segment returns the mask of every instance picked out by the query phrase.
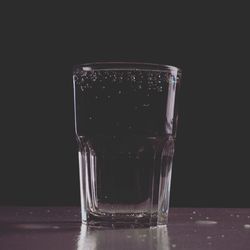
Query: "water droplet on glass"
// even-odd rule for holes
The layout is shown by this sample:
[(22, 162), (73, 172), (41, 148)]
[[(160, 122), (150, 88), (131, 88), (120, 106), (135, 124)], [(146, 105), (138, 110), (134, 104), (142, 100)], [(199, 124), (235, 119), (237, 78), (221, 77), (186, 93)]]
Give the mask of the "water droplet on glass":
[(121, 94), (123, 92), (120, 90), (119, 89), (118, 94)]
[(93, 74), (92, 79), (93, 83), (94, 82), (98, 79), (97, 78), (96, 74)]
[(102, 89), (105, 89), (106, 87), (107, 86), (102, 86)]
[(208, 239), (209, 239), (213, 238), (210, 236), (205, 237)]
[(244, 227), (246, 229), (250, 229), (250, 224), (245, 224)]
[(32, 215), (34, 213), (31, 211), (29, 211), (29, 214)]
[(109, 99), (112, 97), (109, 95), (106, 97)]
[(235, 215), (231, 214), (230, 213), (230, 217), (233, 217)]
[(174, 244), (170, 245), (174, 248), (176, 248), (176, 244)]
[(46, 212), (49, 213), (51, 212), (50, 209), (47, 209)]
[(137, 218), (142, 218), (143, 216), (143, 214), (141, 213), (137, 214), (136, 215)]
[(248, 219), (250, 219), (250, 216), (247, 216)]
[(190, 217), (191, 221), (193, 218), (194, 217)]
[(59, 229), (61, 227), (57, 226), (52, 226), (52, 229)]
[(241, 216), (238, 214), (235, 216), (238, 218)]
[(95, 99), (98, 99), (100, 97), (96, 96), (95, 95)]
[(164, 87), (160, 86), (158, 87), (157, 88), (158, 93), (159, 92), (163, 92), (163, 88)]
[(222, 238), (224, 238), (226, 236), (222, 234), (221, 237)]
[(209, 217), (206, 217), (206, 220), (209, 220)]
[(151, 105), (149, 104), (143, 104), (143, 107), (149, 107)]
[(195, 214), (198, 212), (194, 211), (191, 213)]
[(90, 120), (92, 120), (94, 118), (90, 116), (89, 119)]
[(138, 89), (142, 89), (142, 85), (138, 85)]
[(128, 238), (129, 238), (133, 237), (130, 235), (125, 236)]

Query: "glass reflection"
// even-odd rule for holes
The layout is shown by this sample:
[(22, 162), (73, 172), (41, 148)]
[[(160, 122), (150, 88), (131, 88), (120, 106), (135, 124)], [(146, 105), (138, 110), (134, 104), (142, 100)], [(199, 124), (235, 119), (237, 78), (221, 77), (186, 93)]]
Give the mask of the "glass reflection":
[(80, 233), (78, 237), (77, 248), (76, 250), (86, 250), (84, 249), (93, 250), (118, 249), (120, 250), (125, 249), (143, 249), (170, 250), (170, 244), (168, 231), (166, 226), (150, 228), (130, 229), (104, 229), (89, 227), (83, 224), (81, 227)]

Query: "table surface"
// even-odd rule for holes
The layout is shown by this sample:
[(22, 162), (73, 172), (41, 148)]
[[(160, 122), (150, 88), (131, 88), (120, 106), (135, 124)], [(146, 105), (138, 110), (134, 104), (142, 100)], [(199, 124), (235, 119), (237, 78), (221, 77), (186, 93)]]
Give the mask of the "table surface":
[(170, 209), (168, 228), (165, 226), (152, 228), (130, 229), (110, 229), (90, 228), (80, 224), (80, 208), (76, 207), (0, 207), (0, 250), (58, 250), (98, 250), (115, 249), (122, 250), (135, 249), (140, 250), (155, 249), (159, 250), (180, 249), (190, 249), (194, 250), (213, 249), (227, 250), (234, 249), (250, 249), (250, 209), (230, 208), (174, 208)]

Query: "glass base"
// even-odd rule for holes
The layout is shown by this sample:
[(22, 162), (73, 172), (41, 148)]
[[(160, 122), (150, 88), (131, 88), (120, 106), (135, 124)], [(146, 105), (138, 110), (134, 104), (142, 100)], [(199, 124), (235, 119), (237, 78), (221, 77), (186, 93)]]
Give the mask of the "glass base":
[(153, 227), (163, 225), (167, 225), (167, 216), (165, 213), (164, 216), (159, 217), (156, 213), (151, 214), (145, 213), (115, 214), (105, 213), (99, 214), (89, 213), (89, 215), (87, 221), (82, 219), (82, 223), (92, 227), (105, 228), (138, 228)]

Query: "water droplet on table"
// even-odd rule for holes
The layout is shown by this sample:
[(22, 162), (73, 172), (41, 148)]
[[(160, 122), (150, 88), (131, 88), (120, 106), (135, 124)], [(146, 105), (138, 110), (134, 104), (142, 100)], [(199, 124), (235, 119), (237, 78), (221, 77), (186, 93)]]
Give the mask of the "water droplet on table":
[(216, 221), (201, 220), (200, 220), (196, 221), (197, 224), (204, 225), (215, 225), (219, 223)]

